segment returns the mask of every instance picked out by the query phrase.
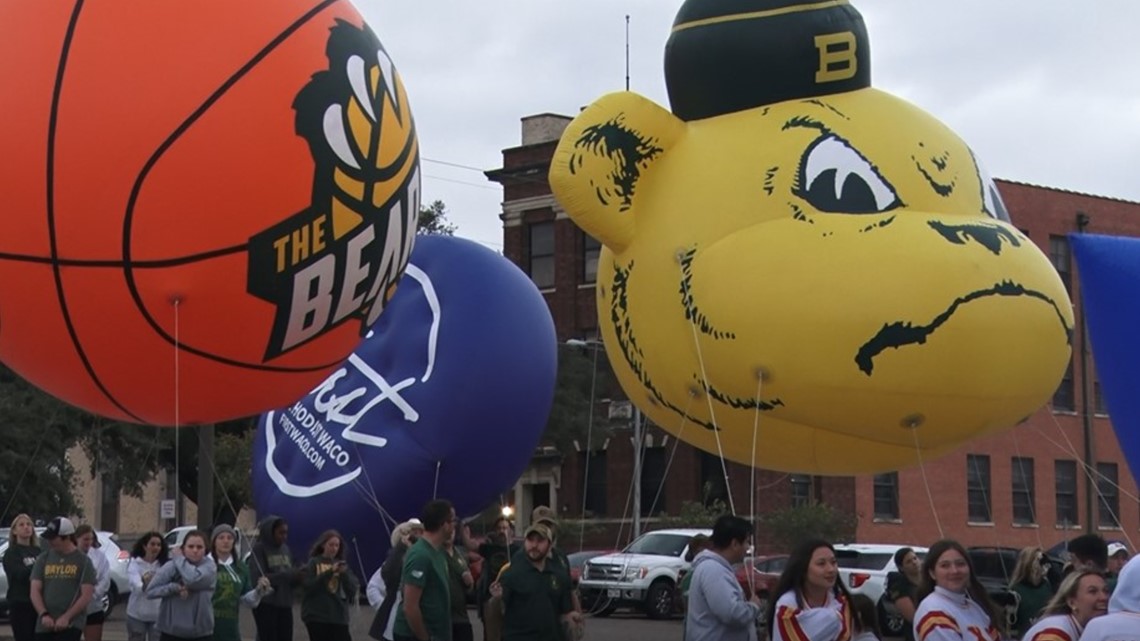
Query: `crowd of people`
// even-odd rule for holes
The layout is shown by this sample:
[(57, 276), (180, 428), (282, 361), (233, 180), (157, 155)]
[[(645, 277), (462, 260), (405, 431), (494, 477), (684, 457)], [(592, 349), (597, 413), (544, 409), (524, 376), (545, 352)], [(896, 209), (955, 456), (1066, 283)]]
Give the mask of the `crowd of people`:
[[(581, 606), (571, 582), (569, 559), (557, 546), (558, 525), (553, 510), (543, 506), (536, 508), (520, 545), (513, 541), (514, 527), (505, 516), (497, 520), (487, 541), (475, 542), (466, 527), (460, 529), (453, 509), (447, 501), (434, 501), (425, 506), (420, 518), (400, 524), (393, 533), (392, 547), (384, 563), (371, 578), (365, 591), (376, 612), (369, 635), (380, 641), (472, 641), (475, 632), (467, 612), (468, 596), (473, 597), (486, 641), (577, 641), (585, 631)], [(467, 549), (477, 551), (484, 561), (479, 581), (475, 581), (457, 542)]]
[[(975, 572), (968, 551), (955, 540), (941, 540), (932, 545), (922, 561), (911, 548), (900, 549), (894, 559), (899, 571), (889, 579), (886, 594), (906, 621), (905, 641), (1001, 641), (1016, 638), (1026, 641), (1140, 641), (1140, 560), (1128, 559), (1127, 549), (1117, 543), (1110, 546), (1098, 535), (1084, 535), (1069, 542), (1070, 563), (1051, 579), (1047, 560), (1039, 547), (1021, 550), (1009, 589), (1017, 606), (1012, 621), (997, 608)], [(766, 612), (755, 593), (748, 599), (732, 567), (745, 560), (753, 528), (746, 519), (725, 515), (716, 522), (711, 537), (690, 541), (690, 550), (701, 550), (692, 557), (692, 569), (681, 588), (686, 600), (684, 641), (757, 641), (762, 630), (769, 641), (874, 641), (881, 638), (876, 604), (864, 595), (850, 593), (840, 576), (834, 546), (823, 540), (804, 541), (790, 556)]]
[[(538, 507), (520, 545), (513, 542), (513, 524), (501, 518), (486, 541), (477, 544), (460, 524), (449, 501), (428, 502), (419, 518), (400, 524), (393, 532), (389, 555), (364, 588), (374, 612), (369, 636), (380, 641), (473, 641), (474, 631), (467, 610), (469, 596), (476, 601), (486, 641), (577, 641), (584, 633), (581, 607), (571, 584), (569, 560), (556, 546), (558, 524), (550, 508)], [(246, 563), (235, 553), (236, 533), (231, 525), (219, 524), (211, 532), (189, 531), (175, 555), (159, 532), (147, 532), (135, 542), (127, 565), (130, 594), (125, 623), (130, 641), (240, 641), (239, 608), (252, 609), (258, 641), (294, 641), (294, 604), (300, 600), (300, 617), (312, 641), (350, 641), (350, 607), (356, 603), (362, 586), (346, 561), (344, 538), (334, 529), (320, 535), (309, 551), (307, 563), (297, 566), (288, 543), (289, 525), (283, 518), (267, 517), (259, 526), (259, 536)], [(9, 581), (8, 598), (14, 641), (101, 641), (105, 598), (110, 587), (110, 567), (92, 527), (63, 517), (54, 518), (38, 538), (31, 518), (22, 514), (14, 519), (3, 563)], [(485, 561), (478, 585), (456, 542), (478, 551)]]

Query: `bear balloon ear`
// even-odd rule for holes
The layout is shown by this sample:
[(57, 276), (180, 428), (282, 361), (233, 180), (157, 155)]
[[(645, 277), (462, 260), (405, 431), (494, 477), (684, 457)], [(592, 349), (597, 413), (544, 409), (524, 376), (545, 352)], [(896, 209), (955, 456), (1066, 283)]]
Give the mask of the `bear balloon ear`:
[(635, 228), (634, 219), (640, 182), (647, 170), (682, 138), (686, 125), (668, 111), (650, 100), (631, 92), (617, 92), (604, 96), (582, 111), (566, 128), (553, 157), (549, 177), (553, 193), (566, 212), (582, 229), (615, 252), (623, 251), (632, 240)]

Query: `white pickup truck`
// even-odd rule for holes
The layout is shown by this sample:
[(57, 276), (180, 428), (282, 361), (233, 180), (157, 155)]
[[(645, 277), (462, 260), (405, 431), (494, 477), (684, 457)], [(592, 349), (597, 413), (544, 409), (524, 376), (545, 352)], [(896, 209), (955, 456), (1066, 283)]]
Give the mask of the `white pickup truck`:
[(584, 606), (596, 616), (607, 616), (620, 606), (633, 606), (641, 609), (654, 619), (667, 618), (677, 611), (677, 584), (679, 571), (690, 566), (684, 559), (689, 540), (697, 534), (711, 535), (711, 529), (668, 529), (648, 532), (637, 538), (622, 552), (593, 558), (586, 563), (582, 571), (579, 587)]

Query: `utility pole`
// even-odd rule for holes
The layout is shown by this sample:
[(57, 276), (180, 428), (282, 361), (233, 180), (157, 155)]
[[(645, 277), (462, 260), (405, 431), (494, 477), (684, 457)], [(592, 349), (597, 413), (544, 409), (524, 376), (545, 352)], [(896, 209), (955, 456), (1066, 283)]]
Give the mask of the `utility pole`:
[(198, 512), (197, 525), (200, 530), (208, 532), (213, 525), (214, 515), (214, 491), (213, 472), (215, 464), (214, 451), (214, 442), (215, 428), (214, 424), (205, 424), (197, 427), (199, 439), (199, 447), (197, 480)]
[(634, 405), (633, 416), (634, 463), (633, 474), (633, 538), (640, 536), (641, 532), (641, 501), (642, 479), (642, 460), (643, 438), (641, 425), (642, 421), (641, 410)]
[[(1092, 374), (1089, 361), (1088, 338), (1085, 309), (1083, 299), (1083, 292), (1078, 292), (1078, 306), (1079, 310), (1078, 321), (1078, 331), (1080, 338), (1082, 417), (1085, 464), (1096, 470), (1096, 464), (1094, 456), (1093, 425), (1090, 409), (1090, 397), (1092, 393)], [(1092, 473), (1086, 473), (1085, 509), (1086, 532), (1091, 534), (1097, 531), (1094, 518), (1098, 495), (1095, 485), (1097, 480)], [(1076, 212), (1077, 233), (1083, 234), (1091, 219), (1085, 212)], [(1070, 273), (1070, 282), (1075, 282)]]

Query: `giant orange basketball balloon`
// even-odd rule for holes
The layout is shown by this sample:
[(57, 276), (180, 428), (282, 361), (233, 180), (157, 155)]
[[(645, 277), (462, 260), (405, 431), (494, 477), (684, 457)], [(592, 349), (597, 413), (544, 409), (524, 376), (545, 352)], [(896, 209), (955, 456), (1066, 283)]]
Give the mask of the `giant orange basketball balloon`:
[(261, 412), (301, 397), (351, 353), (392, 294), (413, 245), (419, 201), (419, 150), (404, 88), (379, 40), (346, 0), (208, 0), (132, 3), (128, 10), (119, 0), (5, 1), (0, 7), (0, 193), (0, 359), (35, 384), (75, 405), (112, 417), (152, 424), (209, 422)]

